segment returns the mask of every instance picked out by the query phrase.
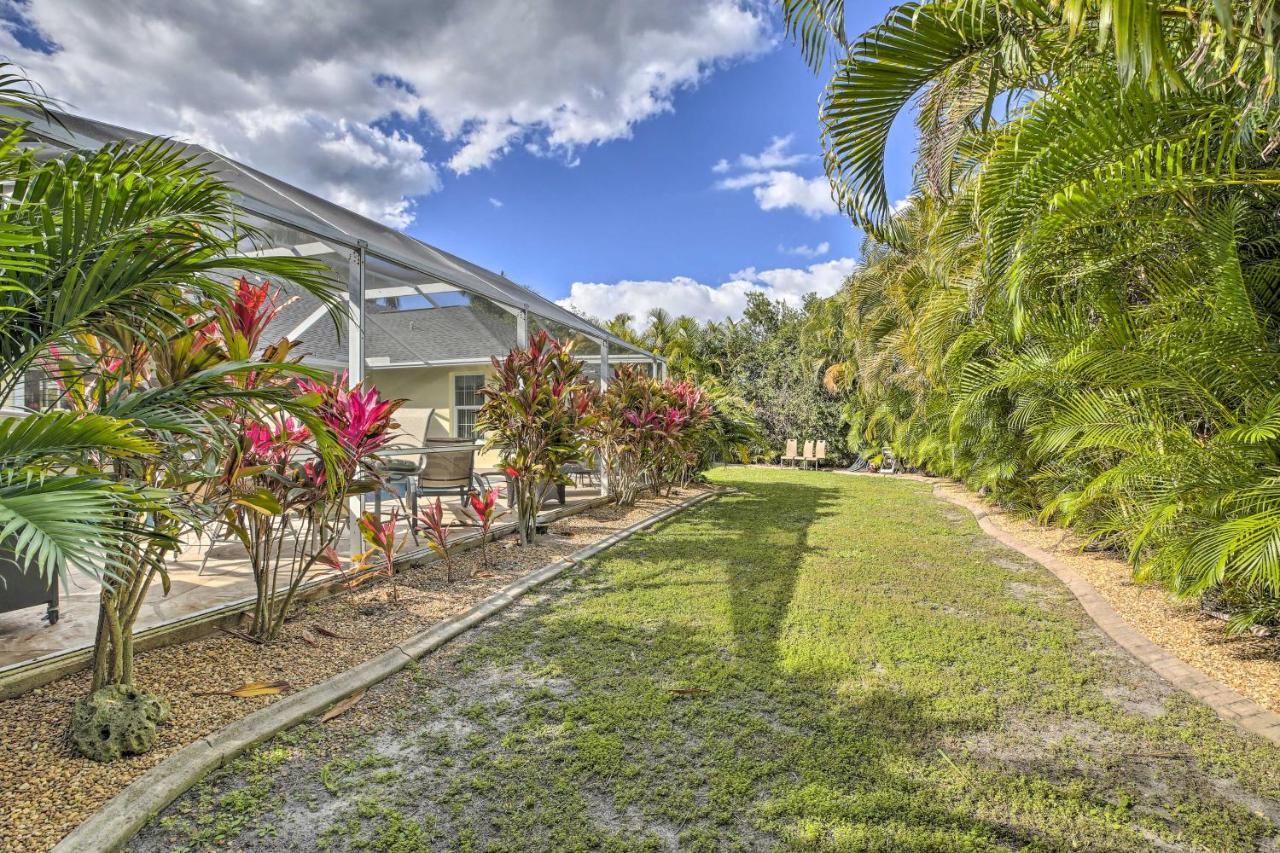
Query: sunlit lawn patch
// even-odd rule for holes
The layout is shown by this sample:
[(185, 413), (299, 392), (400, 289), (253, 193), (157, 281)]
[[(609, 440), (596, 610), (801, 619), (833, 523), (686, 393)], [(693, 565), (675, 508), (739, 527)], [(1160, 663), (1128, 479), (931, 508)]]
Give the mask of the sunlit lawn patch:
[[(774, 845), (885, 849), (957, 849), (1031, 845), (1045, 848), (1148, 849), (1162, 842), (1178, 847), (1247, 850), (1275, 834), (1280, 750), (1246, 739), (1105, 643), (1056, 580), (988, 542), (969, 517), (935, 500), (917, 483), (807, 472), (727, 469), (716, 478), (741, 490), (602, 556), (538, 602), (366, 697), (363, 712), (344, 724), (292, 733), (289, 758), (264, 771), (261, 758), (249, 757), (186, 798), (137, 843), (144, 850), (208, 837), (212, 825), (240, 844), (267, 830), (273, 843), (396, 850), (419, 845), (484, 849), (715, 849)], [(243, 786), (253, 791), (247, 805), (226, 795)]]

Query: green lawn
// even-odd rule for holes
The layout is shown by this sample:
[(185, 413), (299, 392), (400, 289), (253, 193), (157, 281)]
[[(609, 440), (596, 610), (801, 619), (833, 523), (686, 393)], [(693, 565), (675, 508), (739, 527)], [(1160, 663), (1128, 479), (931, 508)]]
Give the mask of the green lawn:
[(1244, 737), (1110, 646), (1051, 575), (984, 538), (969, 514), (935, 500), (919, 483), (822, 473), (735, 468), (716, 472), (715, 479), (740, 490), (611, 551), (508, 616), (369, 694), (351, 720), (293, 730), (218, 774), (176, 804), (134, 843), (138, 850), (225, 843), (238, 847), (409, 850), (833, 848), (855, 850), (1033, 848), (1250, 850), (1270, 847), (1280, 810), (1280, 750)]

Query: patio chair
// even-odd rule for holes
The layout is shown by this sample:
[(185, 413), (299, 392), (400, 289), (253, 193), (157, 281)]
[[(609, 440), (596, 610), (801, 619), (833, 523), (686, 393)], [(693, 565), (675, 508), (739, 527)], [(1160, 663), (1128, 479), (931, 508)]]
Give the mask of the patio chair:
[(884, 474), (892, 474), (896, 473), (896, 459), (891, 449), (887, 447), (882, 449), (882, 457), (880, 466), (878, 472)]
[(827, 458), (827, 444), (825, 440), (819, 440), (816, 442), (815, 453), (815, 468), (820, 468), (823, 462), (825, 462)]
[(472, 439), (441, 440), (437, 439), (431, 442), (431, 451), (425, 454), (417, 474), (416, 497), (451, 497), (456, 495), (460, 503), (465, 501), (468, 495), (475, 487), (475, 461), (476, 445)]
[(388, 446), (389, 449), (426, 446), (435, 440), (429, 438), (430, 429), (436, 412), (436, 408), (428, 408), (421, 410), (410, 410), (398, 412), (396, 418), (400, 426), (398, 432)]
[(784, 467), (788, 461), (796, 463), (800, 460), (797, 449), (798, 442), (797, 439), (791, 438), (786, 440), (786, 445), (785, 450), (779, 461)]
[(803, 455), (801, 458), (801, 463), (802, 467), (807, 467), (808, 463), (812, 461), (816, 462), (816, 456), (814, 440), (806, 440), (804, 443)]

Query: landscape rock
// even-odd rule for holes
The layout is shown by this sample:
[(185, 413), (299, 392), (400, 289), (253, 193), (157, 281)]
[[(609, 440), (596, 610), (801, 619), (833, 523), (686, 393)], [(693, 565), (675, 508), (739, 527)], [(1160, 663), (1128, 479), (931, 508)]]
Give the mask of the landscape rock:
[(111, 685), (75, 702), (70, 729), (70, 737), (78, 752), (88, 758), (102, 762), (114, 761), (125, 755), (146, 753), (155, 743), (157, 726), (169, 717), (169, 705), (165, 700), (149, 692), (130, 685)]

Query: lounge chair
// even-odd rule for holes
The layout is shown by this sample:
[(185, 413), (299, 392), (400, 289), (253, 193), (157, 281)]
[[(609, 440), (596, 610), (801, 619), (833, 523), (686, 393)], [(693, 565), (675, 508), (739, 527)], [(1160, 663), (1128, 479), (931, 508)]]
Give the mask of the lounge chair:
[(787, 462), (799, 462), (801, 458), (798, 454), (797, 446), (798, 442), (796, 438), (786, 440), (786, 448), (781, 458), (780, 462), (784, 467)]
[(813, 440), (806, 440), (804, 443), (803, 457), (801, 459), (802, 466), (807, 467), (809, 462), (816, 462), (815, 444)]
[(820, 468), (827, 458), (827, 445), (825, 440), (819, 440), (816, 442), (815, 455), (815, 467)]

